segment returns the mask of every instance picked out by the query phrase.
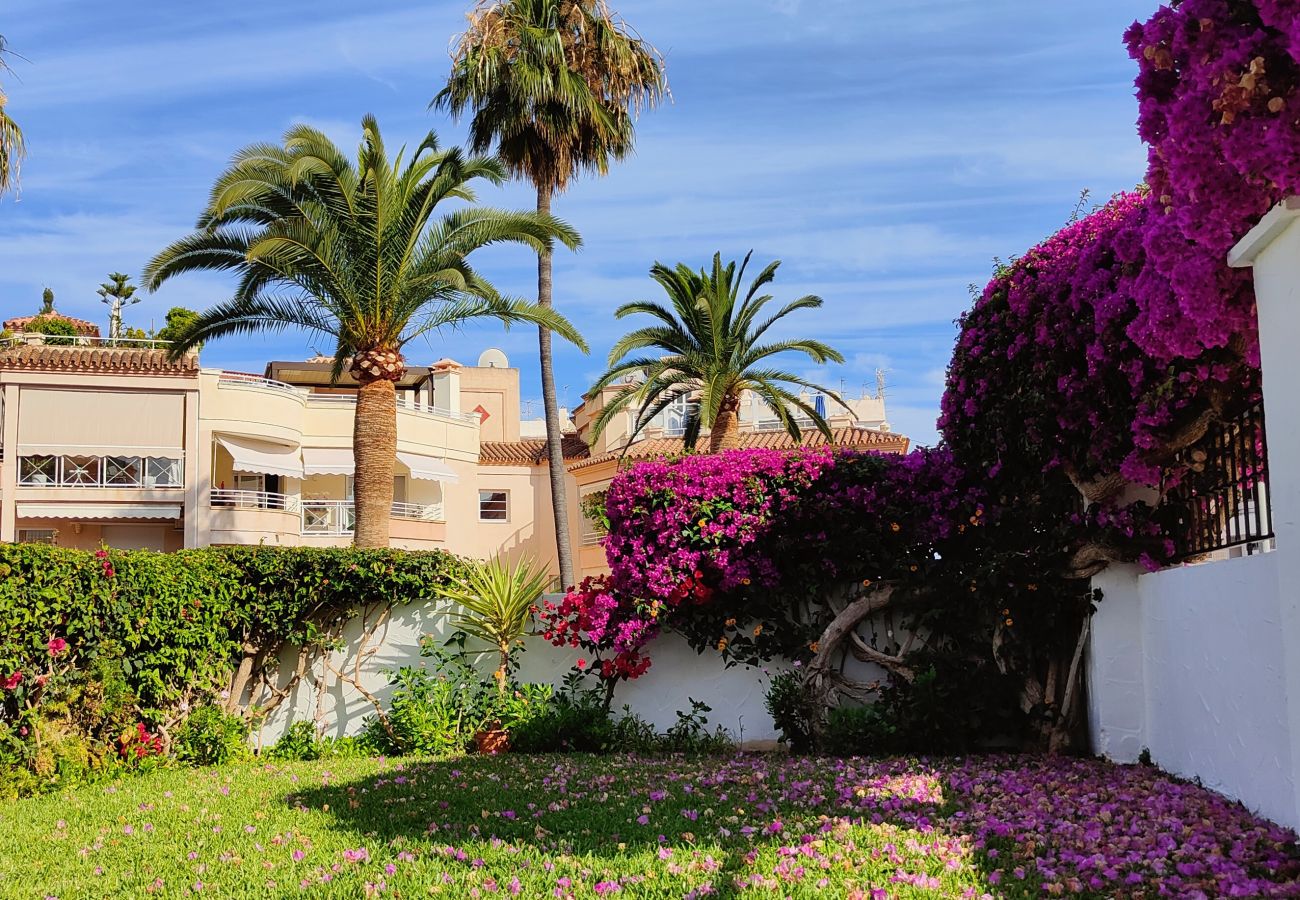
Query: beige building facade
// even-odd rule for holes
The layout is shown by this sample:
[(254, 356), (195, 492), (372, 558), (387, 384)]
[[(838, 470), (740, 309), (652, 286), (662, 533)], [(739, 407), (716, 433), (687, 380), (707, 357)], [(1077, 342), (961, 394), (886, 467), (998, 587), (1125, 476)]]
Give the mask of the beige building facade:
[[(214, 545), (345, 546), (352, 541), (352, 433), (356, 388), (346, 377), (333, 384), (329, 360), (272, 361), (260, 375), (204, 368), (196, 354), (174, 361), (157, 345), (83, 337), (62, 343), (19, 333), (0, 346), (0, 539), (94, 549), (104, 546), (165, 551)], [(521, 436), (519, 373), (500, 351), (489, 350), (471, 367), (446, 358), (427, 367), (412, 366), (398, 387), (398, 442), (391, 527), (392, 545), (409, 549), (441, 549), (473, 558), (528, 555), (554, 566), (554, 535), (544, 440)], [(630, 419), (617, 421), (590, 447), (590, 421), (607, 397), (595, 394), (576, 409), (565, 442), (570, 518), (583, 576), (605, 570), (598, 529), (582, 515), (580, 501), (600, 492), (626, 460), (681, 453), (681, 422), (670, 414), (658, 417), (629, 448)], [(908, 440), (886, 430), (883, 399), (863, 398), (861, 410), (828, 410), (838, 444), (905, 453)], [(793, 446), (752, 400), (742, 418), (742, 443), (754, 446)], [(803, 443), (825, 443), (815, 431)]]

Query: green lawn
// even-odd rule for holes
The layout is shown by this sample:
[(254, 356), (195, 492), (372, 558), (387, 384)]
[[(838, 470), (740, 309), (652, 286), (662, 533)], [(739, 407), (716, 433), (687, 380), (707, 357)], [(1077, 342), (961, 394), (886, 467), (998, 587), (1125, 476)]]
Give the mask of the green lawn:
[[(1162, 853), (1104, 873), (1094, 859), (1092, 896), (1150, 896), (1161, 872), (1184, 880), (1167, 884), (1187, 889), (1198, 876), (1182, 869), (1211, 852), (1195, 835), (1222, 833), (1243, 865), (1231, 878), (1266, 877), (1253, 892), (1289, 895), (1286, 867), (1296, 861), (1285, 835), (1199, 788), (1174, 786), (1155, 770), (1013, 757), (925, 762), (809, 759), (747, 755), (706, 759), (509, 755), (434, 761), (338, 760), (164, 772), (0, 806), (0, 897), (306, 897), (598, 897), (814, 897), (833, 898), (1038, 896), (1040, 891), (1086, 896), (1088, 874), (1063, 866), (1064, 849), (1096, 841), (1098, 854), (1117, 852), (1150, 828)], [(1140, 797), (1152, 797), (1152, 818), (1145, 820)], [(1038, 834), (1049, 827), (1061, 838), (1053, 843)]]

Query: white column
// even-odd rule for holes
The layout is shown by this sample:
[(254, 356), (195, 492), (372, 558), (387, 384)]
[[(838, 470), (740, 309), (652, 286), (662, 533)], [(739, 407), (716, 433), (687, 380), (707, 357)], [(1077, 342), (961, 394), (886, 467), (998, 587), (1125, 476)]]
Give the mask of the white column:
[(1235, 267), (1253, 267), (1259, 331), (1269, 462), (1269, 489), (1277, 548), (1280, 618), (1283, 644), (1293, 781), (1296, 785), (1295, 809), (1300, 810), (1300, 389), (1300, 269), (1300, 197), (1292, 197), (1275, 207), (1231, 252), (1228, 263)]
[(1150, 746), (1148, 727), (1143, 615), (1139, 585), (1140, 568), (1130, 565), (1113, 565), (1092, 580), (1093, 585), (1104, 594), (1091, 623), (1087, 661), (1089, 721), (1094, 753), (1122, 764), (1135, 762), (1143, 749)]
[(0, 385), (0, 391), (4, 392), (4, 411), (2, 444), (3, 448), (3, 461), (0, 465), (0, 541), (11, 542), (16, 539), (16, 493), (18, 469), (18, 429), (20, 388), (17, 384)]

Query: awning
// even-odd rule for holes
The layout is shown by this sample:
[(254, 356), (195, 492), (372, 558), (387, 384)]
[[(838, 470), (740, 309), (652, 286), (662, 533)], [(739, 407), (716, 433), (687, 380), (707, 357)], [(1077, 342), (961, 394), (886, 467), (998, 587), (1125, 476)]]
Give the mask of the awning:
[(56, 518), (61, 519), (179, 519), (182, 515), (182, 506), (178, 504), (125, 504), (103, 503), (27, 503), (21, 502), (15, 505), (17, 518), (40, 519)]
[(409, 468), (411, 477), (415, 479), (454, 483), (459, 480), (459, 476), (443, 460), (411, 453), (397, 452), (397, 459)]
[(217, 442), (231, 454), (234, 462), (233, 469), (237, 472), (274, 475), (284, 477), (299, 479), (303, 478), (303, 466), (296, 448), (292, 449), (263, 442), (226, 436), (217, 437)]
[(354, 473), (353, 451), (349, 448), (303, 448), (302, 452), (303, 462), (303, 471), (304, 475), (325, 474), (335, 474), (350, 475)]

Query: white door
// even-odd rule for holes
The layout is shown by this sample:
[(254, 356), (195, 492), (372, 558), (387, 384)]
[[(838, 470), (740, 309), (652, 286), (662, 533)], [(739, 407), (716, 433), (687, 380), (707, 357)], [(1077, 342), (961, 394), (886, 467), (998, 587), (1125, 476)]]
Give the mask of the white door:
[(120, 549), (140, 549), (160, 551), (165, 550), (165, 531), (168, 526), (152, 525), (133, 525), (116, 524), (103, 526), (101, 536), (104, 543), (110, 547)]

